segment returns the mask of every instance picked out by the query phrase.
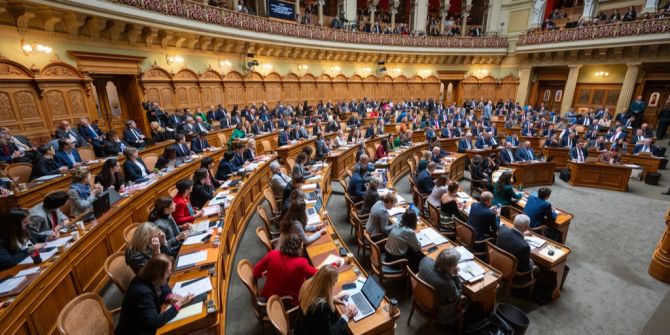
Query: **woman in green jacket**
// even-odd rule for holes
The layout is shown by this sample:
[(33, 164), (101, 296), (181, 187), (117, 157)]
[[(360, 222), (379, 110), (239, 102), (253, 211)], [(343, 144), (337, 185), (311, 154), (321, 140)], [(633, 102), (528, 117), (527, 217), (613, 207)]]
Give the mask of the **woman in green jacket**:
[(512, 174), (509, 172), (503, 172), (496, 183), (494, 183), (493, 192), (494, 197), (493, 200), (493, 205), (499, 205), (506, 206), (511, 204), (521, 198), (522, 194), (514, 191), (512, 184)]

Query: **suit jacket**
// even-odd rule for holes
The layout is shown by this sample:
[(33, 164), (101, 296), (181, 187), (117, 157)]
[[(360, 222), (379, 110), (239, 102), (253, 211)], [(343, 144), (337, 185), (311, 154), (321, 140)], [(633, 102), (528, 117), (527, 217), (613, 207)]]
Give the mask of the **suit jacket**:
[(174, 144), (175, 150), (176, 148), (176, 153), (177, 157), (185, 157), (190, 156), (190, 153), (191, 151), (188, 146), (184, 143), (180, 143), (178, 144)]
[(230, 175), (234, 173), (234, 171), (230, 162), (225, 160), (223, 160), (219, 163), (215, 177), (218, 180), (226, 180), (228, 179)]
[(210, 146), (207, 140), (202, 140), (198, 137), (196, 137), (192, 139), (191, 144), (191, 150), (196, 153), (200, 153), (204, 152), (205, 149), (210, 147)]
[(577, 147), (574, 147), (570, 149), (569, 155), (571, 160), (578, 160), (578, 150), (581, 150), (582, 154), (582, 159), (586, 159), (588, 155), (588, 151), (584, 148), (581, 149)]
[[(126, 181), (132, 181), (134, 182), (138, 180), (143, 178), (141, 169), (134, 163), (130, 159), (126, 159), (123, 166), (124, 170), (124, 173)], [(140, 157), (136, 160), (142, 164), (149, 175), (151, 173), (146, 166)]]
[[(61, 150), (57, 150), (54, 156), (54, 160), (60, 165), (58, 166), (67, 166), (69, 170), (70, 169), (73, 168), (74, 164), (68, 157), (66, 153)], [(72, 152), (71, 152), (75, 160), (75, 163), (79, 163), (82, 161), (79, 154), (77, 150), (73, 149)]]
[(522, 233), (515, 229), (502, 226), (499, 231), (496, 242), (496, 246), (508, 252), (516, 257), (518, 262), (517, 269), (518, 272), (526, 272), (530, 270), (533, 265), (530, 259), (530, 245), (525, 241)]
[[(641, 152), (643, 152), (643, 150), (645, 146), (644, 144), (638, 144), (637, 146), (636, 144), (633, 150), (633, 154), (637, 154)], [(648, 152), (653, 154), (655, 149), (655, 146), (651, 144), (646, 146), (649, 151)]]
[(237, 171), (241, 169), (243, 166), (245, 162), (244, 158), (236, 153), (235, 153), (233, 158), (230, 163), (233, 170), (233, 171)]
[(511, 136), (507, 136), (506, 138), (506, 142), (508, 142), (512, 143), (513, 146), (517, 146), (519, 145), (519, 141), (518, 138), (515, 138)]
[(537, 157), (534, 154), (533, 150), (530, 148), (527, 149), (523, 148), (517, 148), (516, 153), (516, 159), (519, 161), (528, 161), (533, 160)]
[(505, 164), (509, 164), (515, 162), (514, 153), (512, 149), (508, 149), (504, 148), (500, 151), (499, 156), (499, 158), (501, 162)]
[(55, 223), (54, 220), (54, 214), (45, 210), (42, 203), (30, 208), (29, 215), (30, 213), (30, 222), (28, 226), (28, 230), (31, 240), (41, 243), (46, 241), (48, 237), (54, 234), (53, 227), (61, 224), (63, 221), (68, 219), (66, 215), (59, 209), (55, 209)]
[(31, 174), (30, 178), (31, 180), (47, 175), (52, 175), (60, 173), (59, 168), (63, 165), (61, 165), (54, 159), (47, 159), (41, 156), (34, 165)]
[(330, 150), (326, 145), (324, 140), (317, 140), (316, 143), (316, 157), (320, 159), (325, 157), (329, 154)]
[(126, 143), (131, 146), (136, 147), (140, 147), (145, 146), (146, 142), (141, 143), (139, 142), (143, 139), (138, 136), (139, 135), (142, 135), (143, 135), (139, 128), (133, 128), (134, 131), (137, 132), (137, 136), (130, 128), (125, 128), (123, 131), (123, 138)]
[(212, 199), (214, 195), (214, 191), (213, 187), (198, 183), (196, 183), (193, 188), (193, 190), (190, 196), (191, 203), (193, 207), (198, 208), (202, 208), (208, 201)]
[(190, 198), (186, 198), (178, 194), (172, 199), (175, 204), (175, 210), (172, 215), (177, 225), (183, 225), (187, 223), (191, 223), (196, 219), (192, 215), (189, 207), (193, 209), (190, 202)]
[(154, 335), (158, 329), (175, 317), (178, 313), (175, 308), (170, 308), (161, 313), (161, 307), (163, 303), (166, 303), (168, 295), (172, 293), (170, 287), (166, 285), (162, 285), (157, 292), (152, 284), (135, 277), (131, 282), (125, 295), (123, 300), (120, 318), (117, 326), (115, 330), (116, 335), (128, 334), (145, 335)]
[[(459, 153), (463, 153), (467, 151), (466, 150), (474, 148), (473, 147), (471, 142), (469, 143), (468, 143), (469, 141), (465, 138), (464, 138), (460, 140), (458, 146), (458, 151)], [(469, 146), (467, 145), (469, 144)]]
[(278, 146), (280, 146), (280, 147), (288, 144), (289, 142), (289, 137), (286, 131), (281, 131), (278, 135)]
[(117, 156), (122, 153), (126, 146), (128, 145), (123, 141), (118, 142), (107, 139), (103, 142), (103, 151), (106, 156)]
[[(95, 143), (99, 141), (99, 137), (103, 135), (102, 131), (96, 126), (94, 125), (89, 126), (91, 127), (79, 127), (79, 132), (82, 137), (88, 142), (92, 142)], [(98, 137), (98, 140), (95, 140), (96, 137)]]
[(74, 136), (76, 139), (75, 143), (74, 141), (76, 147), (84, 146), (86, 145), (86, 141), (85, 140), (79, 133), (76, 129), (71, 129), (68, 133), (61, 129), (59, 128), (55, 130), (56, 137), (57, 139), (68, 138), (70, 138), (70, 134)]
[(427, 169), (424, 169), (423, 171), (419, 173), (416, 179), (416, 184), (419, 191), (420, 192), (424, 194), (430, 194), (432, 191), (434, 186), (434, 182), (430, 173)]
[(253, 152), (248, 148), (244, 150), (243, 155), (243, 159), (246, 161), (250, 161), (250, 162), (255, 160), (257, 156), (257, 153)]
[(355, 172), (352, 176), (349, 183), (347, 190), (348, 195), (353, 198), (360, 198), (364, 196), (366, 191), (365, 182), (364, 176), (361, 176), (359, 172)]
[(498, 227), (498, 223), (496, 215), (493, 211), (483, 204), (475, 201), (471, 206), (468, 220), (468, 224), (474, 228), (476, 232), (476, 241), (482, 240), (488, 237), (491, 237), (496, 234)]
[(548, 222), (554, 222), (556, 219), (556, 215), (553, 210), (552, 205), (547, 201), (540, 198), (536, 196), (530, 196), (527, 201), (526, 205), (524, 207), (524, 213), (529, 216), (530, 220), (530, 227), (533, 228), (538, 227)]

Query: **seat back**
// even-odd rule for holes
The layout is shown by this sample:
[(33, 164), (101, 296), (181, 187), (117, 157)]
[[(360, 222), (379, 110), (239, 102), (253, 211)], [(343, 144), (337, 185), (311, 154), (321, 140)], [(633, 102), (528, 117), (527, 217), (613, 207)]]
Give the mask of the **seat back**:
[(172, 198), (173, 198), (177, 195), (178, 191), (176, 185), (172, 185), (174, 186), (170, 186), (168, 190), (168, 195)]
[(367, 232), (365, 230), (364, 235), (366, 243), (370, 246), (371, 255), (370, 256), (370, 262), (373, 272), (379, 276), (382, 274), (382, 254), (380, 249), (378, 245), (374, 243)]
[(339, 178), (338, 181), (340, 184), (344, 193), (346, 194), (348, 184), (347, 186), (347, 183), (343, 176), (342, 178)]
[(416, 174), (416, 165), (414, 161), (410, 159), (407, 162), (409, 166), (411, 176)]
[(346, 176), (347, 174), (348, 178), (352, 178), (353, 174), (353, 173), (352, 169), (347, 169), (346, 172)]
[(257, 283), (253, 275), (253, 267), (249, 260), (243, 259), (238, 262), (237, 269), (237, 273), (241, 281), (243, 282), (249, 293), (250, 297), (251, 304), (254, 308), (255, 313), (257, 318), (261, 318), (262, 313), (262, 306), (263, 305), (259, 304), (258, 297), (259, 296)]
[(147, 154), (142, 157), (142, 159), (146, 166), (149, 172), (153, 171), (158, 160), (160, 156), (157, 154)]
[(261, 152), (266, 153), (272, 151), (272, 146), (270, 141), (266, 139), (265, 139), (260, 142), (261, 147)]
[(513, 279), (516, 275), (517, 269), (517, 260), (515, 256), (499, 248), (489, 241), (487, 241), (488, 263), (502, 274), (503, 278), (507, 279), (508, 281)]
[(454, 218), (455, 224), (456, 236), (456, 240), (461, 244), (470, 250), (474, 246), (475, 238), (475, 232), (473, 228), (469, 225), (457, 218)]
[(263, 194), (265, 198), (269, 204), (272, 212), (277, 213), (279, 212), (279, 205), (277, 202), (273, 192), (270, 188), (266, 188), (263, 190)]
[(373, 161), (375, 160), (375, 149), (371, 147), (368, 147), (366, 148), (368, 156), (372, 162)]
[(289, 323), (288, 316), (285, 310), (282, 302), (277, 295), (273, 295), (268, 299), (266, 307), (267, 314), (270, 322), (277, 331), (282, 335), (289, 335)]
[(429, 215), (429, 221), (430, 223), (434, 228), (439, 230), (440, 226), (440, 210), (435, 206), (429, 202), (428, 201)]
[(128, 243), (130, 242), (135, 231), (140, 224), (141, 223), (135, 223), (128, 225), (124, 230), (123, 232), (126, 243)]
[(114, 334), (114, 327), (111, 314), (105, 305), (101, 297), (95, 293), (85, 293), (76, 297), (67, 304), (60, 312), (58, 316), (57, 323), (58, 332), (62, 335), (77, 335), (100, 334)]
[(119, 251), (109, 256), (104, 263), (104, 267), (105, 271), (112, 281), (118, 288), (122, 293), (126, 292), (131, 281), (135, 276), (135, 274), (131, 268), (126, 264), (125, 259), (125, 255), (123, 251)]
[(11, 178), (18, 184), (22, 183), (26, 183), (29, 181), (32, 171), (33, 166), (29, 163), (14, 163), (5, 167), (5, 172), (9, 178)]
[(218, 132), (217, 135), (217, 137), (219, 141), (219, 147), (224, 147), (227, 143), (227, 137), (224, 133), (220, 132)]
[(422, 212), (423, 212), (424, 206), (424, 196), (420, 191), (416, 185), (415, 184), (412, 188), (413, 197), (413, 201)]
[(259, 225), (256, 229), (256, 234), (261, 243), (266, 247), (267, 251), (268, 252), (272, 250), (272, 245), (269, 234), (268, 230), (264, 227)]
[(264, 206), (260, 205), (258, 206), (257, 207), (257, 212), (259, 216), (262, 220), (264, 225), (264, 227), (268, 233), (271, 231), (271, 222), (270, 217), (266, 210)]
[(80, 147), (81, 148), (77, 148), (78, 153), (80, 157), (83, 161), (96, 160), (96, 156), (94, 151), (90, 148)]
[(421, 279), (407, 266), (407, 272), (409, 273), (412, 292), (412, 298), (414, 305), (427, 314), (433, 317), (437, 317), (437, 303), (436, 299), (437, 293), (434, 287), (433, 287)]
[(293, 172), (293, 168), (295, 164), (295, 159), (293, 158), (286, 158), (286, 162), (289, 168), (289, 171)]

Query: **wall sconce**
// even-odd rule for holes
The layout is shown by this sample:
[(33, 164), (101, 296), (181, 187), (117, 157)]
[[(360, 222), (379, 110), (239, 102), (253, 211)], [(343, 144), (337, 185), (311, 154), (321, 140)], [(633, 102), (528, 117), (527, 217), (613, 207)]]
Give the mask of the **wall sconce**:
[(477, 69), (479, 70), (474, 71), (474, 76), (480, 79), (486, 77), (488, 74), (489, 76), (489, 71), (484, 69)]
[(394, 68), (391, 68), (389, 71), (389, 72), (391, 75), (396, 77), (402, 74), (402, 69), (398, 67)]
[(184, 60), (182, 57), (176, 55), (174, 56), (166, 56), (166, 61), (168, 65), (171, 65), (172, 63), (181, 64), (185, 61)]
[(419, 76), (425, 78), (429, 77), (432, 73), (432, 70), (426, 69), (422, 69), (424, 70), (420, 70), (418, 73)]
[(309, 66), (305, 64), (300, 64), (302, 65), (298, 65), (297, 68), (299, 72), (307, 71), (309, 68)]
[(599, 72), (595, 72), (595, 76), (600, 78), (604, 78), (609, 76), (609, 73), (608, 72), (600, 71)]
[(226, 60), (220, 60), (219, 63), (219, 65), (223, 68), (231, 67), (232, 65), (232, 63), (230, 61)]
[(35, 43), (30, 43), (22, 40), (21, 43), (21, 48), (24, 54), (26, 55), (30, 55), (35, 51), (47, 54), (49, 54), (52, 52), (52, 48), (41, 44)]
[(336, 66), (331, 66), (330, 68), (330, 72), (334, 74), (339, 74), (339, 73), (341, 69), (340, 67), (335, 65)]
[(273, 65), (268, 63), (261, 65), (262, 70), (266, 73), (266, 74), (272, 71), (273, 67)]
[(371, 72), (371, 68), (369, 67), (364, 67), (360, 69), (360, 73), (363, 75), (369, 75)]

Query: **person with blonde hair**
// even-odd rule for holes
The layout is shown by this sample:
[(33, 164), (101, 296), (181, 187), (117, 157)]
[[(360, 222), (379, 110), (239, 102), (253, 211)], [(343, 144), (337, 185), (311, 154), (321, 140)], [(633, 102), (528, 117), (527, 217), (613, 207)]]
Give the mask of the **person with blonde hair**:
[(338, 270), (331, 265), (326, 265), (319, 270), (314, 277), (306, 281), (302, 286), (299, 293), (299, 309), (294, 323), (293, 332), (294, 335), (312, 334), (328, 334), (332, 335), (343, 334), (347, 334), (347, 322), (357, 314), (357, 308), (352, 304), (346, 306), (342, 315), (339, 317), (334, 304), (342, 304), (342, 302), (333, 298), (333, 288), (338, 278)]
[(150, 222), (146, 222), (139, 225), (136, 229), (126, 247), (125, 256), (126, 264), (137, 274), (154, 255), (161, 254), (169, 254), (170, 252), (165, 235), (156, 225)]

